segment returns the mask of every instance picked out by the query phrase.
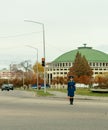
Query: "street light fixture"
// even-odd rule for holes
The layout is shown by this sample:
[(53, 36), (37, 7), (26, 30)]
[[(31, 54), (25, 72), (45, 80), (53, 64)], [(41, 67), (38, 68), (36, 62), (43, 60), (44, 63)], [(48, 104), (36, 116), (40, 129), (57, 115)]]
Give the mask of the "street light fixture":
[[(29, 20), (24, 20), (25, 22), (29, 22), (38, 24), (42, 26), (43, 32), (43, 55), (44, 61), (46, 57), (45, 56), (45, 31), (44, 24), (40, 22)], [(44, 91), (46, 94), (46, 65), (45, 63), (44, 70)]]
[(39, 82), (38, 77), (38, 48), (33, 47), (29, 45), (25, 45), (28, 47), (35, 49), (37, 52), (37, 75), (36, 73), (37, 77), (37, 91), (38, 89), (38, 83), (39, 85), (38, 80)]

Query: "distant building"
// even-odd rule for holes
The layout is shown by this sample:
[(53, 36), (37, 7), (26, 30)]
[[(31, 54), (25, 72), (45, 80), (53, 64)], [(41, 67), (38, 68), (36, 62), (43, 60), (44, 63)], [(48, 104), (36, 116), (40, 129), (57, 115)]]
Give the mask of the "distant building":
[(12, 64), (12, 66), (11, 64), (9, 69), (3, 68), (5, 69), (0, 70), (0, 79), (6, 79), (11, 80), (9, 79), (14, 79), (19, 76), (20, 78), (22, 75), (22, 71), (17, 69), (19, 68), (17, 66), (19, 65), (15, 64)]
[(1, 71), (0, 69), (0, 79), (9, 79), (12, 75), (10, 71), (6, 69), (2, 69)]
[(79, 48), (65, 53), (56, 58), (53, 62), (49, 63), (46, 68), (47, 68), (48, 81), (50, 85), (52, 79), (55, 77), (59, 76), (60, 77), (67, 77), (67, 73), (69, 72), (69, 68), (72, 67), (74, 61), (76, 56), (77, 52), (79, 52), (86, 57), (87, 60), (90, 66), (93, 71), (93, 75), (94, 77), (99, 74), (103, 74), (104, 72), (108, 72), (108, 54), (105, 53), (98, 50), (92, 49), (92, 47), (87, 47), (85, 43), (83, 47), (77, 47)]

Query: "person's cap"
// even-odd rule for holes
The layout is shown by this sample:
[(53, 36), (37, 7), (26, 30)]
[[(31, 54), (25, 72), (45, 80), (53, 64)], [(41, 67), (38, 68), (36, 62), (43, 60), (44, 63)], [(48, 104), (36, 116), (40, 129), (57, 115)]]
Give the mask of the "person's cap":
[(69, 76), (69, 80), (71, 78), (74, 78), (74, 76)]

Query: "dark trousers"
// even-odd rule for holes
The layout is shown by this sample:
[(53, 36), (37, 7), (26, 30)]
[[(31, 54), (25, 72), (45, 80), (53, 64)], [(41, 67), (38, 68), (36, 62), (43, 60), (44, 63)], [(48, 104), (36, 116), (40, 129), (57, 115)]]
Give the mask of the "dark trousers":
[(70, 104), (73, 105), (73, 102), (74, 98), (72, 97), (70, 97)]

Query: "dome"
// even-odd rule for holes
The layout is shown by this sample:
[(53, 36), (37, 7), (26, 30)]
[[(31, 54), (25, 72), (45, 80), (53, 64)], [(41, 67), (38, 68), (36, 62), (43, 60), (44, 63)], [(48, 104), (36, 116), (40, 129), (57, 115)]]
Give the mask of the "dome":
[(81, 53), (82, 56), (85, 56), (88, 62), (108, 62), (108, 54), (105, 53), (94, 49), (91, 48), (93, 47), (89, 47), (83, 46), (85, 47), (77, 47), (79, 48), (65, 53), (60, 56), (53, 61), (53, 63), (66, 62), (73, 62), (75, 59), (77, 52)]

